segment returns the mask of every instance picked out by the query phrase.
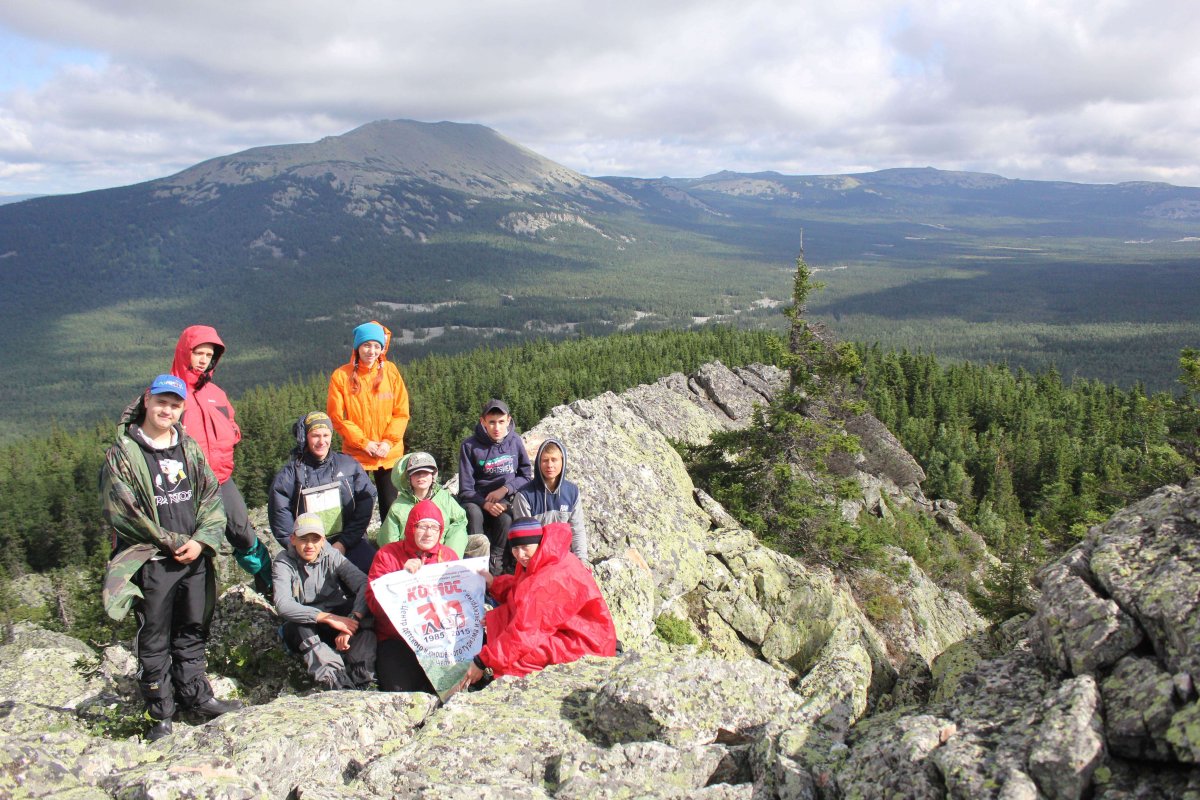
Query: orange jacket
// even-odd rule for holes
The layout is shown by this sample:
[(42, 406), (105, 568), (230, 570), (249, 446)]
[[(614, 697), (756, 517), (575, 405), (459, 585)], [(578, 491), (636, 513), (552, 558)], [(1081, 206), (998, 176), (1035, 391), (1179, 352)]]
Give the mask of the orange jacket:
[[(386, 340), (380, 358), (371, 370), (357, 363), (356, 353), (352, 352), (350, 361), (333, 371), (329, 384), (326, 410), (342, 440), (342, 450), (360, 463), (365, 470), (391, 469), (405, 452), (403, 438), (410, 417), (408, 393), (398, 368), (385, 358), (392, 333), (384, 326)], [(388, 441), (392, 446), (385, 458), (377, 458), (366, 453), (365, 447), (369, 441)], [(356, 369), (359, 382), (358, 392), (353, 391), (351, 376)], [(377, 390), (374, 383), (381, 370), (382, 378)]]

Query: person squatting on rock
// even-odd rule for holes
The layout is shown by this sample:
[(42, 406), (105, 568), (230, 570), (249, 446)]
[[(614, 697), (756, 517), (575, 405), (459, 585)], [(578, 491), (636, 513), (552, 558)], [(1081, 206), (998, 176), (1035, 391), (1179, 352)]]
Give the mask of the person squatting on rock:
[(426, 499), (418, 502), (407, 517), (403, 539), (386, 545), (379, 550), (369, 572), (367, 600), (368, 606), (375, 617), (378, 642), (376, 666), (380, 690), (400, 692), (418, 691), (436, 693), (412, 649), (397, 630), (376, 598), (369, 584), (381, 576), (401, 570), (416, 574), (423, 565), (459, 560), (454, 550), (442, 543), (444, 521), (441, 511), (433, 501)]
[(485, 534), (490, 542), (489, 570), (495, 576), (512, 569), (511, 555), (507, 551), (507, 537), (512, 523), (511, 500), (532, 478), (532, 466), (522, 440), (515, 429), (507, 403), (498, 399), (490, 399), (484, 405), (473, 435), (462, 442), (460, 451), (458, 500), (467, 513), (469, 534)]
[(300, 418), (293, 427), (296, 444), (292, 458), (280, 469), (273, 482), (268, 505), (268, 517), (272, 532), (282, 548), (288, 547), (297, 515), (310, 510), (307, 498), (316, 492), (337, 490), (340, 504), (340, 528), (333, 528), (326, 519), (326, 535), (334, 549), (346, 557), (364, 573), (368, 571), (376, 549), (366, 537), (366, 530), (374, 508), (377, 491), (358, 462), (345, 454), (332, 452), (332, 423), (326, 412), (312, 411)]
[(445, 524), (443, 543), (454, 551), (460, 559), (466, 552), (469, 557), (486, 556), (490, 547), (487, 537), (480, 535), (468, 537), (466, 514), (453, 495), (438, 483), (438, 469), (434, 457), (426, 452), (415, 452), (404, 456), (393, 471), (393, 478), (397, 485), (397, 497), (377, 533), (376, 543), (381, 547), (404, 538), (404, 530), (410, 512), (420, 500), (431, 499), (442, 513)]
[(311, 677), (322, 689), (366, 689), (374, 680), (376, 640), (366, 602), (367, 576), (325, 540), (323, 521), (318, 514), (305, 513), (297, 517), (286, 549), (279, 552), (273, 562), (274, 604), (281, 619), (283, 639), (291, 650), (300, 654)]
[(353, 349), (350, 360), (332, 373), (328, 388), (326, 411), (342, 439), (343, 452), (356, 460), (374, 482), (379, 501), (380, 520), (385, 519), (397, 492), (392, 477), (393, 467), (404, 453), (404, 435), (410, 418), (409, 399), (405, 384), (397, 366), (386, 358), (390, 340), (390, 331), (375, 320), (355, 327)]
[(572, 531), (566, 523), (552, 523), (542, 527), (535, 518), (520, 518), (513, 523), (508, 540), (516, 561), (515, 574), (494, 577), (489, 573), (481, 573), (498, 605), (484, 615), (486, 642), (455, 691), (461, 690), (492, 673), (496, 677), (525, 675), (553, 664), (569, 663), (587, 655), (615, 656), (617, 641), (612, 615), (591, 573), (569, 549)]
[(133, 607), (138, 625), (134, 643), (138, 664), (138, 682), (151, 726), (146, 736), (153, 741), (170, 734), (177, 707), (212, 717), (241, 707), (241, 703), (217, 700), (206, 675), (206, 642), (215, 602), (215, 570), (211, 562), (226, 526), (218, 482), (196, 441), (185, 433), (180, 423), (188, 395), (185, 382), (174, 375), (160, 375), (122, 415), (114, 444), (108, 448), (100, 474), (101, 512), (113, 535), (113, 553), (106, 570), (102, 598), (107, 615), (120, 621)]
[(236, 421), (234, 409), (226, 394), (213, 380), (213, 374), (226, 349), (215, 328), (196, 324), (183, 330), (176, 345), (171, 373), (184, 381), (188, 388), (189, 398), (185, 406), (182, 419), (184, 429), (200, 446), (220, 485), (220, 493), (226, 516), (225, 539), (232, 545), (234, 558), (245, 571), (254, 577), (255, 588), (262, 594), (271, 596), (271, 558), (251, 525), (245, 501), (237, 485), (231, 478), (234, 468), (234, 449), (243, 436)]
[(539, 445), (534, 462), (534, 478), (514, 496), (512, 513), (517, 517), (533, 517), (544, 525), (554, 522), (564, 522), (569, 524), (572, 530), (571, 551), (585, 566), (589, 564), (585, 515), (578, 486), (566, 478), (567, 464), (566, 448), (562, 441), (553, 437), (548, 437)]

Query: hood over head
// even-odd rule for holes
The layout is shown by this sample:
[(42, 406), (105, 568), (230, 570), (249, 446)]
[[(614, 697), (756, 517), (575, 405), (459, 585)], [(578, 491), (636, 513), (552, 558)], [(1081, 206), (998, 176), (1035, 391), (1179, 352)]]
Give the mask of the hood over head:
[(424, 560), (426, 552), (418, 549), (415, 542), (415, 529), (418, 522), (427, 519), (432, 519), (437, 521), (441, 527), (438, 539), (432, 550), (437, 550), (437, 545), (442, 545), (445, 534), (445, 522), (441, 510), (432, 500), (427, 499), (419, 502), (413, 507), (408, 516), (404, 531), (404, 537), (399, 543), (402, 551), (407, 558), (418, 558)]
[(519, 578), (526, 572), (531, 574), (553, 566), (569, 556), (572, 537), (572, 531), (569, 523), (550, 523), (542, 526), (542, 539), (527, 568), (517, 565), (515, 575)]
[(562, 464), (559, 476), (559, 487), (567, 476), (567, 450), (564, 443), (558, 438), (551, 436), (545, 439), (539, 444), (533, 462), (534, 477), (533, 481), (538, 487), (543, 489), (547, 488), (541, 469), (540, 463), (543, 452), (549, 445), (555, 445), (559, 450), (562, 457)]
[[(181, 333), (176, 346), (171, 372), (185, 381), (190, 389), (196, 389), (201, 387), (212, 378), (212, 374), (225, 350), (225, 345), (213, 327), (205, 325), (194, 325), (187, 328)], [(191, 351), (196, 347), (205, 343), (213, 344), (213, 358), (204, 373), (195, 373), (190, 366)]]

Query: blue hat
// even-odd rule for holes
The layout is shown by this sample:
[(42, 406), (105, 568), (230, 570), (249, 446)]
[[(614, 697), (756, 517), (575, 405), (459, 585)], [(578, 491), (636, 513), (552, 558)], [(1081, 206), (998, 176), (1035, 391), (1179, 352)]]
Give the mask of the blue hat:
[(173, 375), (167, 374), (162, 374), (155, 378), (149, 388), (150, 394), (154, 395), (166, 393), (173, 393), (184, 399), (187, 397), (187, 387), (183, 380)]
[(364, 343), (370, 341), (375, 341), (379, 343), (381, 347), (385, 346), (386, 334), (382, 325), (377, 322), (372, 321), (358, 326), (354, 329), (354, 349), (356, 350)]

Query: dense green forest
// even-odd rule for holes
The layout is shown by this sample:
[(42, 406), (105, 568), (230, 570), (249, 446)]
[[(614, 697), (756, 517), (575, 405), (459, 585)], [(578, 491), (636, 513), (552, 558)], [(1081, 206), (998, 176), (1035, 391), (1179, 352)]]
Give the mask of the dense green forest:
[[(1186, 349), (1182, 359), (1184, 392), (1172, 395), (1085, 381), (1066, 382), (1055, 372), (1032, 373), (1003, 366), (940, 362), (931, 354), (887, 351), (881, 347), (837, 345), (818, 369), (836, 375), (852, 408), (872, 409), (927, 470), (926, 496), (952, 499), (993, 550), (1017, 568), (994, 593), (1021, 586), (1031, 565), (1077, 540), (1088, 525), (1164, 483), (1182, 481), (1195, 472), (1200, 422), (1200, 355)], [(473, 428), (480, 400), (494, 395), (507, 398), (520, 428), (535, 424), (556, 404), (649, 382), (673, 371), (690, 371), (715, 358), (732, 365), (771, 360), (796, 374), (817, 374), (812, 363), (791, 360), (778, 335), (713, 326), (693, 332), (659, 332), (527, 343), (521, 346), (423, 358), (401, 365), (411, 396), (413, 420), (406, 437), (407, 447), (434, 452), (447, 479), (454, 470), (457, 445)], [(93, 581), (108, 552), (99, 513), (96, 480), (103, 453), (115, 433), (113, 423), (73, 432), (58, 430), (0, 447), (0, 594), (6, 577), (88, 566), (83, 582)], [(264, 503), (270, 480), (293, 446), (291, 425), (303, 412), (324, 406), (327, 375), (315, 375), (281, 385), (257, 387), (234, 400), (244, 434), (235, 475), (251, 506)], [(791, 538), (785, 549), (823, 559), (858, 558), (881, 540), (869, 525), (833, 548), (828, 540)], [(822, 453), (854, 448), (853, 443), (806, 428), (798, 438)], [(938, 570), (929, 531), (901, 544)], [(771, 538), (769, 520), (744, 512), (742, 521)], [(969, 572), (979, 554), (955, 553), (957, 575)], [(758, 427), (763, 453), (779, 446), (769, 427)], [(776, 424), (794, 424), (796, 412), (783, 403)], [(735, 513), (748, 511), (729, 495), (723, 499)], [(85, 595), (96, 586), (75, 586)]]
[[(690, 371), (715, 358), (734, 366), (768, 359), (771, 334), (739, 331), (717, 326), (701, 331), (630, 334), (555, 342), (539, 341), (503, 349), (482, 348), (454, 356), (430, 356), (400, 365), (410, 394), (412, 421), (405, 438), (408, 450), (423, 449), (435, 453), (446, 479), (456, 471), (458, 445), (474, 428), (480, 404), (489, 397), (506, 398), (519, 427), (534, 425), (555, 405), (613, 390), (619, 391), (675, 371)], [(107, 553), (97, 494), (97, 477), (105, 449), (112, 442), (120, 409), (113, 409), (113, 422), (74, 432), (58, 430), (0, 447), (0, 566), (11, 575), (84, 564)], [(255, 388), (233, 400), (243, 435), (234, 476), (251, 507), (265, 503), (270, 482), (294, 445), (291, 426), (306, 411), (324, 408), (328, 375), (322, 373), (280, 385)]]

